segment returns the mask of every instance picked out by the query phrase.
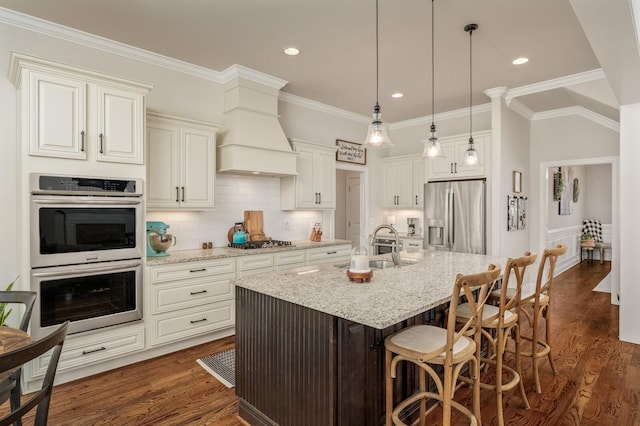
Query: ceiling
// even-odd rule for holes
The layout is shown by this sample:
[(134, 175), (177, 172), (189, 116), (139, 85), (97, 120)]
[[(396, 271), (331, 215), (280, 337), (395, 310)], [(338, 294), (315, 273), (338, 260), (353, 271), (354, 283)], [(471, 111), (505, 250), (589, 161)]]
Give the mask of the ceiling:
[[(239, 64), (288, 81), (282, 91), (369, 117), (376, 101), (375, 0), (183, 0), (0, 0), (0, 6), (217, 71)], [(503, 86), (512, 89), (601, 68), (568, 0), (435, 0), (435, 113), (469, 107), (469, 35), (463, 29), (468, 23), (477, 23), (479, 27), (473, 34), (473, 105), (488, 103), (484, 90)], [(392, 123), (431, 115), (431, 2), (427, 0), (379, 0), (379, 99), (384, 120)], [(600, 77), (591, 82), (539, 92), (535, 90), (526, 91), (517, 99), (534, 113), (579, 105), (612, 119), (618, 120), (618, 103), (605, 79)], [(286, 56), (282, 50), (290, 45), (301, 50), (299, 56)], [(521, 56), (530, 58), (528, 64), (517, 66), (510, 61)], [(401, 99), (391, 99), (393, 92), (405, 93)]]

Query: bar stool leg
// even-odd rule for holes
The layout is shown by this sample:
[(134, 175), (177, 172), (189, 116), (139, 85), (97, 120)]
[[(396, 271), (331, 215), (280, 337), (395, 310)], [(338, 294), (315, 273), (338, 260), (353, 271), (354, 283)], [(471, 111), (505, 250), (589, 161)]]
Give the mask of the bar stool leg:
[(393, 380), (391, 374), (391, 370), (392, 352), (388, 350), (385, 350), (385, 386), (386, 390), (385, 393), (386, 401), (385, 426), (392, 426), (393, 396)]

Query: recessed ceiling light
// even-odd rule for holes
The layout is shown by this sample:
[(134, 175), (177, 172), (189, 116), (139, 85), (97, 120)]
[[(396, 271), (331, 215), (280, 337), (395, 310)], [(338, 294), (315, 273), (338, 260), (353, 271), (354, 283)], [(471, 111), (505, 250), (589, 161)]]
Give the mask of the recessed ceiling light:
[(521, 57), (512, 61), (513, 64), (515, 65), (519, 65), (527, 63), (529, 59), (525, 57)]
[(403, 97), (403, 93), (401, 93), (397, 92), (399, 93), (394, 93), (391, 95), (393, 99), (394, 98), (399, 98)]
[(299, 50), (297, 48), (293, 47), (289, 47), (284, 49), (284, 53), (290, 56), (294, 56), (299, 54)]

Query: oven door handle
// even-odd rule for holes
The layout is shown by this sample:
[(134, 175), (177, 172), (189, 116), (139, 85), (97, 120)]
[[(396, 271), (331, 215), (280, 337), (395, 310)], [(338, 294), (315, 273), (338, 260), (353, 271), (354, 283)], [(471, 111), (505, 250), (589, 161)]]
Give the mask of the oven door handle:
[(64, 271), (46, 272), (33, 272), (31, 276), (38, 277), (48, 277), (65, 276), (77, 274), (84, 274), (98, 272), (120, 271), (124, 269), (138, 267), (142, 264), (138, 262), (132, 262), (130, 263), (120, 264), (112, 266), (101, 266), (93, 268), (73, 269), (65, 269)]
[(141, 204), (141, 199), (114, 199), (104, 200), (93, 198), (89, 199), (85, 198), (76, 198), (70, 197), (68, 198), (57, 198), (53, 199), (49, 198), (34, 198), (34, 202), (38, 204), (49, 205), (53, 204), (58, 205), (76, 205), (80, 204), (84, 205), (88, 204), (97, 205), (137, 205)]

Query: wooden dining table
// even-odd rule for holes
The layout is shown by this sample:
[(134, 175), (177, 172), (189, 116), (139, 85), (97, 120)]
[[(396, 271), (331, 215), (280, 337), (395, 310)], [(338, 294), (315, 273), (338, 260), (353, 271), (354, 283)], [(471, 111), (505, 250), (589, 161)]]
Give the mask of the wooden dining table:
[[(32, 340), (29, 334), (21, 330), (7, 326), (0, 326), (0, 355), (4, 353), (18, 349), (31, 343)], [(13, 371), (7, 371), (3, 372), (0, 372), (0, 381), (1, 381), (10, 375)]]

